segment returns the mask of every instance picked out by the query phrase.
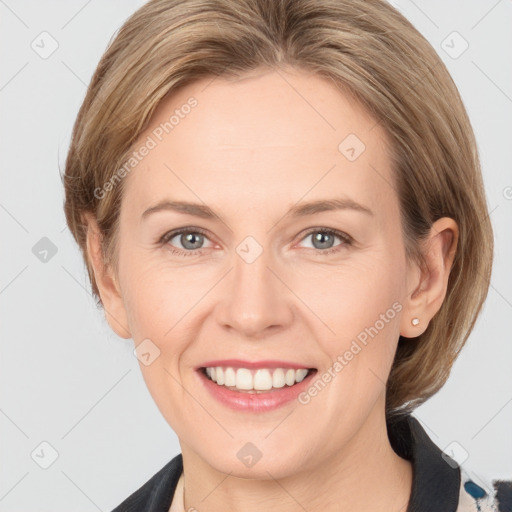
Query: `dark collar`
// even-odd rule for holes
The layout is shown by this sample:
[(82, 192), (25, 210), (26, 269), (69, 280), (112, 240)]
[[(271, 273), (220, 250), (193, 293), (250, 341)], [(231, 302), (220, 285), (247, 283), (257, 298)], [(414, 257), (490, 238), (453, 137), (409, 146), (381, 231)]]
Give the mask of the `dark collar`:
[[(391, 444), (396, 453), (402, 457), (411, 461), (413, 466), (413, 479), (412, 492), (407, 512), (456, 512), (458, 501), (461, 476), (459, 468), (452, 462), (450, 466), (443, 456), (443, 452), (434, 444), (416, 418), (407, 414), (400, 419), (388, 420), (388, 435)], [(183, 470), (182, 453), (176, 456), (142, 486), (112, 511), (114, 512), (168, 512), (179, 478)]]
[(409, 414), (398, 419), (388, 421), (388, 435), (391, 444), (396, 453), (402, 457), (411, 461), (413, 468), (413, 480), (411, 496), (407, 512), (456, 512), (458, 504), (461, 479), (460, 470), (456, 463), (446, 455), (442, 451), (429, 437), (417, 419)]

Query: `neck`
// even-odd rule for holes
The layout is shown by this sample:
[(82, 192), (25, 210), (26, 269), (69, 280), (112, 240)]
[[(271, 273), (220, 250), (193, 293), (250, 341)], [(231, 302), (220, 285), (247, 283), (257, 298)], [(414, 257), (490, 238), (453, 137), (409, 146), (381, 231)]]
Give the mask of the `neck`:
[(185, 510), (199, 510), (203, 512), (212, 512), (220, 510), (227, 512), (259, 512), (263, 509), (270, 509), (274, 512), (295, 512), (299, 510), (321, 510), (325, 512), (352, 512), (356, 511), (375, 512), (386, 510), (393, 512), (406, 512), (412, 488), (412, 465), (393, 451), (388, 439), (384, 415), (375, 409), (364, 424), (343, 448), (316, 466), (300, 470), (284, 478), (255, 479), (239, 478), (215, 470), (187, 446), (182, 444), (185, 488)]

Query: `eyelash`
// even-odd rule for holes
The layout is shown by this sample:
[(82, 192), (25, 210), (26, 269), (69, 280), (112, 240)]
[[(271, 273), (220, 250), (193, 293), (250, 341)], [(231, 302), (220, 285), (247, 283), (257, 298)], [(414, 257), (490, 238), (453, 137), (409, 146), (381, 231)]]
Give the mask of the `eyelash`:
[[(201, 255), (203, 250), (204, 249), (189, 250), (185, 251), (166, 244), (175, 236), (187, 233), (200, 234), (207, 237), (206, 231), (200, 228), (188, 228), (182, 228), (165, 233), (159, 240), (159, 245), (167, 245), (172, 254), (181, 256), (194, 255)], [(347, 234), (334, 229), (326, 228), (313, 228), (306, 232), (301, 240), (314, 233), (321, 233), (333, 235), (341, 239), (343, 243), (331, 248), (323, 250), (321, 249), (312, 249), (322, 255), (327, 255), (339, 252), (345, 248), (353, 245), (353, 239)]]

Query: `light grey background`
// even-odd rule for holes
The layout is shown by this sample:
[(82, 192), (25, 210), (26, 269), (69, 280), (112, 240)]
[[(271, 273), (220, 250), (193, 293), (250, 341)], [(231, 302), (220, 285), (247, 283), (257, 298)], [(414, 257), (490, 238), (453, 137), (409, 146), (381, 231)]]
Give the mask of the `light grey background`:
[[(161, 416), (144, 384), (133, 350), (133, 341), (118, 339), (95, 308), (81, 256), (65, 224), (59, 168), (63, 168), (73, 123), (93, 72), (111, 37), (131, 13), (145, 2), (141, 0), (37, 1), (0, 0), (0, 116), (1, 170), (0, 207), (2, 262), (0, 269), (1, 355), (0, 362), (0, 426), (1, 430), (0, 511), (108, 511), (123, 500), (180, 451), (176, 436)], [(436, 444), (461, 458), (477, 479), (512, 478), (512, 275), (509, 268), (512, 260), (512, 115), (512, 4), (510, 0), (421, 1), (401, 0), (394, 3), (430, 41), (446, 63), (464, 99), (477, 136), (496, 242), (496, 255), (492, 282), (485, 308), (444, 389), (415, 412)], [(43, 263), (32, 251), (43, 236), (49, 238), (58, 251)], [(51, 463), (54, 449), (59, 456), (46, 470), (40, 466)], [(460, 56), (465, 40), (470, 45)], [(54, 43), (59, 47), (47, 57)]]

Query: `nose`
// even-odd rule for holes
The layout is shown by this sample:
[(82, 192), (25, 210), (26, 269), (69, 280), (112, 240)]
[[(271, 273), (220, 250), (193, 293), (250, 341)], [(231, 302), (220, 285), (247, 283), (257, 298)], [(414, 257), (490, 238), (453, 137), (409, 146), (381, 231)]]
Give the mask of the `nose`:
[(280, 276), (276, 265), (272, 263), (268, 250), (264, 251), (253, 261), (247, 259), (242, 251), (233, 256), (233, 268), (226, 277), (221, 304), (218, 305), (217, 320), (223, 328), (235, 331), (241, 336), (253, 338), (268, 336), (269, 332), (283, 329), (289, 326), (293, 319), (293, 294), (285, 284), (284, 276)]

